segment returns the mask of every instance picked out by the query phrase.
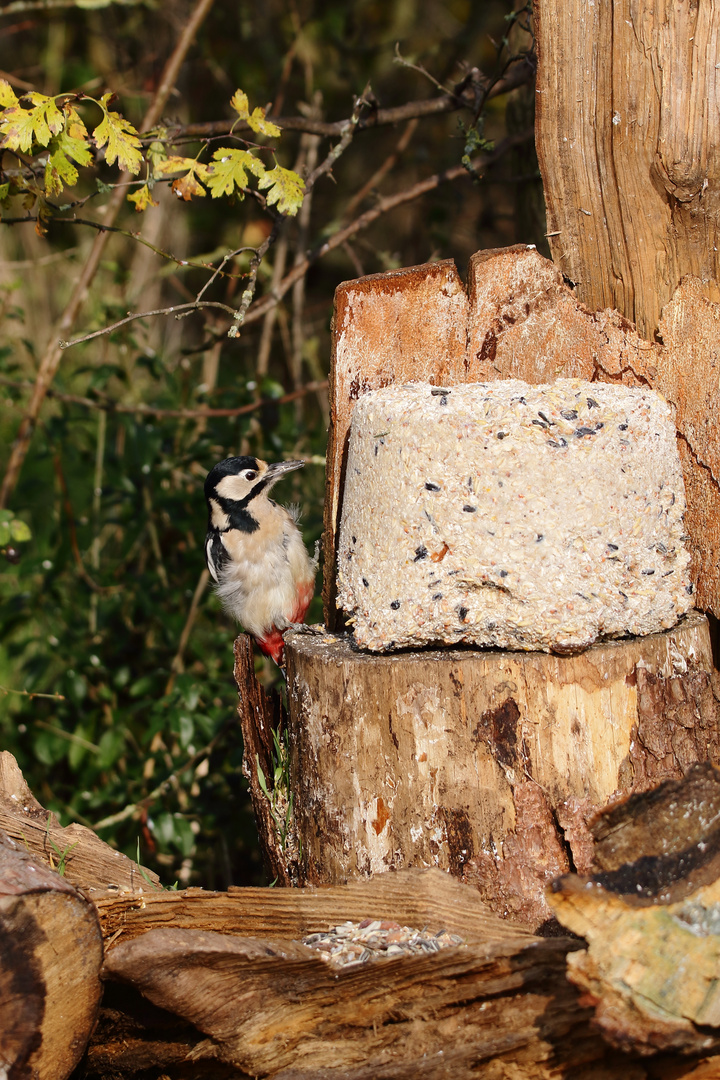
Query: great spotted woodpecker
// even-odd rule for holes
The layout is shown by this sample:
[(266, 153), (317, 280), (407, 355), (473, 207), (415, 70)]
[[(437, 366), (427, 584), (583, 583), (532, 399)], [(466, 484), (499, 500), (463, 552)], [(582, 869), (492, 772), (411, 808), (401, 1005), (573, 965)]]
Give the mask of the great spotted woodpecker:
[(305, 462), (294, 460), (271, 464), (253, 457), (227, 457), (208, 473), (204, 488), (209, 514), (205, 551), (208, 568), (225, 611), (254, 636), (263, 652), (282, 667), (284, 658), (284, 631), (303, 621), (313, 594), (318, 559), (308, 556), (297, 522), (297, 507), (283, 508), (268, 498), (268, 492), (284, 474), (302, 467)]

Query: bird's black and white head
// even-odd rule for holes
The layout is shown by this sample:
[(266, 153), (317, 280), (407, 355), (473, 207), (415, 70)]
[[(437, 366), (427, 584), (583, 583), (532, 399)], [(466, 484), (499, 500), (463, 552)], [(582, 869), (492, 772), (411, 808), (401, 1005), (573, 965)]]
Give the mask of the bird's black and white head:
[(269, 491), (284, 474), (303, 467), (304, 461), (293, 460), (269, 464), (253, 456), (228, 457), (215, 465), (208, 475), (204, 487), (209, 516), (209, 528), (222, 532), (232, 528), (247, 532), (254, 532), (258, 527), (258, 515), (252, 511), (257, 505), (257, 501), (267, 497)]

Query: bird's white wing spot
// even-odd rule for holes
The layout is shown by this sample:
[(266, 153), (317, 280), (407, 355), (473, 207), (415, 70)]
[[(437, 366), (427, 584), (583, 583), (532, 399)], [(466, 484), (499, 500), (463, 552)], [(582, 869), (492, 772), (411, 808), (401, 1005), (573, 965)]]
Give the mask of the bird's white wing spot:
[(213, 539), (211, 536), (206, 543), (206, 560), (209, 571), (214, 581), (218, 584), (218, 573), (214, 562), (212, 553), (213, 543)]

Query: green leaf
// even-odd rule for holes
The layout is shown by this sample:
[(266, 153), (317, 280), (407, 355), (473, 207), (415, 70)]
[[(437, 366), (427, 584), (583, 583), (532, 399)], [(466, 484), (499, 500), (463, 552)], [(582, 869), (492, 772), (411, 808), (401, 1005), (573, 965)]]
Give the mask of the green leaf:
[(10, 530), (13, 541), (18, 542), (28, 542), (31, 538), (31, 531), (27, 524), (23, 521), (15, 518), (10, 525)]
[(260, 179), (258, 185), (260, 189), (270, 189), (267, 196), (268, 205), (276, 204), (280, 213), (291, 216), (296, 215), (303, 201), (305, 186), (301, 177), (293, 171), (276, 165), (272, 170), (268, 170)]
[(247, 95), (238, 89), (233, 96), (230, 103), (233, 109), (237, 112), (240, 119), (245, 121), (254, 132), (274, 138), (281, 136), (281, 129), (270, 121), (266, 120), (264, 108), (256, 107), (250, 115)]
[(248, 171), (258, 177), (262, 177), (265, 172), (265, 165), (249, 151), (225, 147), (221, 147), (214, 154), (207, 181), (212, 197), (217, 198), (223, 195), (232, 195), (236, 187), (240, 189), (241, 197), (245, 195), (242, 189), (248, 185)]
[(153, 198), (148, 184), (144, 184), (135, 192), (128, 194), (127, 200), (135, 204), (135, 208), (137, 212), (141, 212), (151, 206), (156, 207), (160, 204)]
[(106, 145), (106, 160), (109, 165), (117, 161), (120, 168), (136, 175), (140, 170), (142, 162), (141, 143), (136, 129), (120, 114), (108, 110), (107, 103), (113, 95), (107, 92), (99, 102), (104, 112), (104, 118), (94, 130), (93, 137), (98, 149)]
[(9, 83), (5, 79), (0, 79), (0, 106), (3, 108), (11, 107), (17, 105), (18, 99)]
[(5, 521), (0, 521), (0, 547), (4, 547), (11, 541), (11, 527), (9, 522)]

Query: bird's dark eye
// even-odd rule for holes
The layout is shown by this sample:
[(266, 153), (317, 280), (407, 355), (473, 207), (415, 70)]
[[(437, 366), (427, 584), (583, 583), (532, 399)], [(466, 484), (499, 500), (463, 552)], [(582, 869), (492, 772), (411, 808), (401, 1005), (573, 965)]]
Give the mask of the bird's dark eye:
[(247, 471), (245, 474), (245, 479), (249, 481), (253, 480), (257, 477), (257, 473), (253, 471)]

